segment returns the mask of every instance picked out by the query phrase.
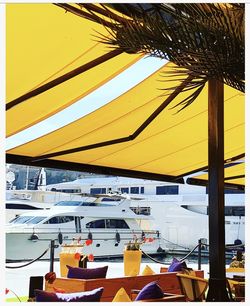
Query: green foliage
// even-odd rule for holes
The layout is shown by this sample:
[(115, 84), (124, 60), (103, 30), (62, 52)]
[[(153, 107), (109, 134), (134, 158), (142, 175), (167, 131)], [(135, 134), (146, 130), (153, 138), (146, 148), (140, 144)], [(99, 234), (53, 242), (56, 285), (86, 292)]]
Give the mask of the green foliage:
[(141, 244), (136, 237), (134, 240), (130, 241), (129, 242), (126, 247), (126, 250), (140, 250), (140, 244)]

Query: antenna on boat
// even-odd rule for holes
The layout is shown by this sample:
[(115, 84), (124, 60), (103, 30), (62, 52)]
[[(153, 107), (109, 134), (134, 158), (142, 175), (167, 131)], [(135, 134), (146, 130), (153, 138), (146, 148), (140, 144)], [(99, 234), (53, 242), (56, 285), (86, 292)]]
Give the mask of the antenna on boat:
[(38, 173), (34, 188), (36, 190), (45, 190), (46, 186), (46, 173), (44, 168), (41, 168)]
[(29, 178), (29, 166), (27, 166), (26, 176), (25, 185), (25, 190), (28, 190)]

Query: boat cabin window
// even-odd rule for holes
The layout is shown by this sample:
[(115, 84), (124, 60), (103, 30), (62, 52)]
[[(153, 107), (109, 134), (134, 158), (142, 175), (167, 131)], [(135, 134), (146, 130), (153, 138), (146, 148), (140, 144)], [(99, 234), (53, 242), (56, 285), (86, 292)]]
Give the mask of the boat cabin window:
[[(243, 206), (225, 206), (224, 208), (224, 212), (225, 216), (245, 216), (245, 207)], [(207, 214), (209, 214), (209, 207), (207, 207)]]
[(179, 186), (175, 185), (177, 186), (173, 185), (175, 186), (156, 186), (156, 195), (174, 194), (179, 194)]
[(25, 223), (27, 224), (37, 224), (44, 220), (46, 217), (35, 217), (30, 220)]
[(151, 208), (149, 207), (140, 207), (142, 206), (132, 207), (130, 205), (130, 208), (135, 214), (140, 215), (150, 215), (151, 213)]
[(225, 216), (245, 216), (245, 207), (243, 206), (225, 206)]
[(125, 221), (121, 219), (102, 219), (98, 220), (92, 221), (86, 224), (86, 228), (113, 228), (128, 229), (129, 227)]
[[(234, 189), (226, 188), (224, 190), (224, 194), (244, 194), (245, 192), (244, 188), (241, 188), (239, 185), (238, 188)], [(208, 194), (208, 187), (206, 187), (206, 194)]]
[(106, 192), (106, 188), (90, 188), (90, 194), (105, 194)]
[(139, 194), (139, 187), (131, 187), (130, 189), (130, 193), (133, 194)]
[(129, 193), (129, 188), (121, 187), (120, 191), (121, 189), (121, 193)]
[(53, 205), (56, 206), (80, 206), (82, 203), (82, 201), (61, 201), (55, 204)]
[(35, 217), (33, 216), (20, 216), (16, 218), (9, 222), (12, 223), (19, 224), (23, 224), (30, 220), (31, 219)]
[(128, 229), (129, 227), (125, 221), (121, 219), (106, 219), (106, 228), (115, 228), (124, 229)]
[(45, 222), (43, 223), (46, 224), (54, 224), (65, 223), (69, 222), (74, 221), (74, 217), (72, 216), (56, 216), (51, 218)]
[(63, 189), (51, 188), (51, 191), (59, 192), (68, 193), (81, 193), (81, 189)]
[(6, 209), (13, 209), (28, 210), (41, 210), (42, 208), (32, 206), (27, 204), (11, 203), (6, 203)]
[(86, 228), (105, 228), (105, 220), (97, 220), (89, 222), (86, 224)]
[(121, 199), (119, 198), (114, 198), (108, 197), (110, 198), (103, 198), (102, 197), (101, 202), (114, 202), (121, 201)]
[[(138, 193), (144, 194), (144, 187), (130, 187), (130, 193), (133, 194), (140, 194)], [(122, 194), (123, 193), (127, 193), (128, 195), (129, 191), (129, 188), (127, 187), (122, 187), (120, 188), (119, 188)]]

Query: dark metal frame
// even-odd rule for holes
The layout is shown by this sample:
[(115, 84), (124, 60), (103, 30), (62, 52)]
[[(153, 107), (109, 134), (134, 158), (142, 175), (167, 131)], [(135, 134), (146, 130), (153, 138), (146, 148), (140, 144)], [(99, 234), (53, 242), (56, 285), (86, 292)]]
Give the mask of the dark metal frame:
[(15, 99), (11, 101), (6, 104), (6, 110), (8, 110), (17, 105), (25, 101), (46, 91), (80, 74), (100, 64), (105, 62), (110, 59), (124, 52), (123, 50), (119, 49), (115, 49), (81, 66), (76, 68), (69, 72), (51, 81), (46, 83)]
[(153, 180), (171, 182), (180, 183), (180, 184), (184, 183), (183, 178), (178, 178), (174, 176), (160, 174), (154, 173), (123, 169), (110, 167), (101, 166), (86, 164), (69, 162), (49, 159), (41, 160), (35, 162), (31, 160), (31, 157), (11, 154), (6, 154), (6, 163), (12, 163), (17, 164), (28, 165), (36, 167), (44, 167), (77, 171), (110, 175), (125, 176), (125, 177), (138, 178)]

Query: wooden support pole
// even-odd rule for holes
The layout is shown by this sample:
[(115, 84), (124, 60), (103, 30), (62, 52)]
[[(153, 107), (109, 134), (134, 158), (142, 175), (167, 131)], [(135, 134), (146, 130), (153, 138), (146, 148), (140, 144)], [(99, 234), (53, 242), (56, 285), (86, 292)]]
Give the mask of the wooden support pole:
[(209, 171), (208, 192), (209, 210), (209, 288), (207, 296), (207, 301), (212, 301), (216, 302), (225, 301), (229, 301), (229, 297), (226, 289), (225, 262), (225, 232), (224, 209), (224, 98), (223, 83), (214, 79), (208, 81), (208, 149)]

